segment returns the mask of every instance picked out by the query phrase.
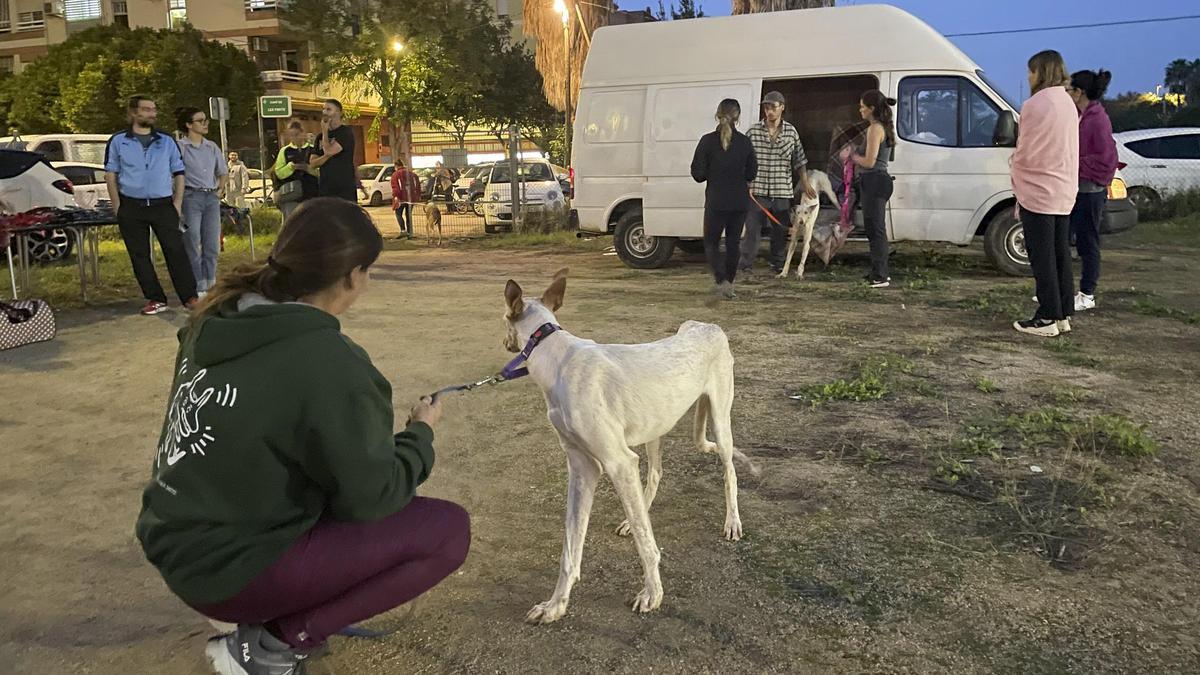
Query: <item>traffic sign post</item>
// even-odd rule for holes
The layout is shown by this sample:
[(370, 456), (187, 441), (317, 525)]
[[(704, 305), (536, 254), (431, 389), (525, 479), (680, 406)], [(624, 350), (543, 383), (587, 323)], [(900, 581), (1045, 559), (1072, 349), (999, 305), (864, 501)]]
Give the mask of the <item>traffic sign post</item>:
[(222, 154), (227, 156), (228, 152), (227, 145), (227, 133), (226, 122), (230, 117), (229, 103), (227, 99), (222, 97), (209, 97), (209, 117), (210, 119), (219, 121), (221, 142)]
[[(266, 195), (267, 173), (269, 165), (267, 161), (263, 122), (264, 118), (284, 118), (292, 116), (291, 96), (276, 96), (260, 96), (258, 103), (258, 124), (260, 159), (260, 169), (262, 173), (262, 182), (263, 194)], [(253, 259), (254, 255), (253, 250), (251, 254)]]

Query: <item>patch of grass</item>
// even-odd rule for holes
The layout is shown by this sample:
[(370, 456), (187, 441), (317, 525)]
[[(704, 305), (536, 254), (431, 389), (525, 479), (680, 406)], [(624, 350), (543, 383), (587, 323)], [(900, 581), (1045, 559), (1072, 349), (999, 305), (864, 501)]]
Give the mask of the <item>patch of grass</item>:
[(1168, 306), (1154, 299), (1135, 300), (1130, 306), (1134, 312), (1148, 316), (1178, 320), (1189, 325), (1200, 324), (1200, 312), (1191, 312)]
[(1070, 385), (1060, 385), (1052, 388), (1049, 395), (1052, 401), (1060, 406), (1077, 404), (1093, 399), (1092, 394), (1087, 390), (1083, 388)]
[(989, 394), (994, 393), (999, 389), (995, 382), (985, 376), (979, 376), (974, 383), (975, 388), (980, 392)]
[(558, 231), (547, 233), (539, 233), (535, 232), (519, 234), (510, 233), (470, 239), (460, 243), (457, 248), (490, 250), (503, 249), (543, 249), (567, 251), (602, 251), (611, 245), (611, 241), (608, 237), (581, 238), (575, 237), (575, 232)]
[(1099, 454), (1112, 453), (1123, 457), (1138, 458), (1153, 456), (1158, 452), (1158, 446), (1146, 433), (1146, 426), (1135, 423), (1122, 415), (1100, 414), (1075, 425), (1072, 430), (1075, 443), (1082, 447), (1093, 449)]
[(840, 379), (821, 385), (817, 385), (804, 389), (801, 393), (814, 407), (831, 401), (869, 401), (882, 399), (892, 391), (896, 374), (912, 374), (914, 365), (912, 361), (895, 353), (872, 357), (860, 366), (857, 376), (849, 379)]
[[(100, 284), (88, 283), (88, 305), (99, 305), (141, 302), (141, 292), (134, 277), (127, 252), (122, 241), (101, 240), (99, 244)], [(80, 296), (79, 275), (76, 252), (65, 260), (46, 265), (34, 265), (31, 269), (31, 288), (23, 290), (22, 296), (42, 298), (56, 308), (79, 308), (84, 304)], [(218, 270), (225, 270), (250, 259), (249, 237), (226, 236), (224, 252), (219, 257)], [(274, 243), (276, 235), (272, 233), (259, 235), (256, 227), (255, 245), (256, 255), (259, 260), (264, 260)], [(169, 296), (173, 297), (173, 290), (159, 249), (156, 245), (154, 258), (160, 281)]]
[[(1182, 213), (1165, 220), (1157, 222), (1142, 222), (1130, 231), (1117, 236), (1118, 240), (1127, 239), (1130, 243), (1151, 246), (1169, 247), (1170, 249), (1187, 248), (1200, 248), (1200, 206), (1189, 213)], [(1146, 221), (1152, 220), (1145, 217)]]
[(934, 479), (949, 486), (954, 486), (965, 479), (977, 478), (978, 473), (971, 461), (957, 458), (939, 453), (934, 470)]
[(792, 320), (783, 327), (783, 332), (789, 334), (800, 334), (806, 331), (807, 323), (799, 320)]
[(1063, 363), (1073, 366), (1089, 368), (1098, 368), (1103, 365), (1103, 360), (1085, 353), (1081, 345), (1068, 338), (1059, 338), (1045, 342), (1046, 348), (1057, 356)]
[(1032, 311), (1030, 299), (1033, 293), (1032, 289), (1028, 284), (996, 286), (976, 295), (964, 299), (956, 303), (958, 307), (983, 313), (991, 317), (1006, 318), (1020, 317), (1030, 315)]

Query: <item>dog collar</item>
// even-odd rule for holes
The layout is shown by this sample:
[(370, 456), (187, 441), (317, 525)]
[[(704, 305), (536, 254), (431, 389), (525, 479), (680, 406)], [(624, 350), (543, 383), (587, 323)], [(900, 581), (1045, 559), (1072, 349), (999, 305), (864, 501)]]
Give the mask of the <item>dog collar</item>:
[(532, 352), (545, 338), (562, 329), (557, 324), (545, 323), (537, 328), (530, 337), (522, 351), (515, 357), (501, 370), (499, 377), (503, 380), (516, 379), (528, 375), (528, 369), (523, 365), (527, 360)]

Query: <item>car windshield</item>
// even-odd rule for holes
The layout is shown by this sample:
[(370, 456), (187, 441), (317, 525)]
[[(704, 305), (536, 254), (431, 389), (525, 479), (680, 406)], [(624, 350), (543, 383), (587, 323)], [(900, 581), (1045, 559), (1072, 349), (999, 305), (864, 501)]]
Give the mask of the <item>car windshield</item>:
[(78, 155), (77, 160), (83, 163), (100, 164), (104, 164), (107, 142), (105, 141), (76, 141), (75, 146)]
[(1020, 102), (1015, 102), (1012, 97), (1008, 95), (1006, 91), (1000, 87), (980, 69), (976, 69), (976, 73), (983, 81), (990, 88), (1004, 100), (1014, 112), (1019, 112), (1020, 108)]
[(381, 167), (380, 165), (365, 165), (358, 168), (358, 178), (364, 180), (373, 180), (378, 174)]
[[(555, 180), (552, 175), (548, 164), (542, 163), (522, 163), (519, 169), (521, 178), (527, 182), (550, 181)], [(492, 174), (490, 182), (497, 183), (511, 182), (510, 166), (506, 163), (496, 164)]]

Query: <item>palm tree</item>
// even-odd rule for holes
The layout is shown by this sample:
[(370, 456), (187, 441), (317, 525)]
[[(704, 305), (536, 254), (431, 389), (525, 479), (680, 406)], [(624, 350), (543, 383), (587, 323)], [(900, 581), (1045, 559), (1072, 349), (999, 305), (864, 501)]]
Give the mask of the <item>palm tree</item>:
[[(567, 77), (567, 58), (564, 48), (565, 42), (561, 15), (554, 8), (554, 0), (524, 0), (523, 26), (524, 32), (535, 40), (535, 60), (537, 68), (543, 78), (543, 91), (550, 104), (560, 110), (565, 109), (565, 92)], [(570, 77), (572, 103), (577, 101), (582, 71), (592, 33), (597, 29), (608, 24), (610, 16), (615, 9), (615, 3), (611, 0), (565, 0), (571, 15), (571, 59)]]
[(732, 14), (742, 14), (817, 8), (835, 6), (835, 0), (732, 0)]
[(1177, 59), (1169, 64), (1165, 70), (1165, 82), (1171, 93), (1182, 94), (1186, 95), (1186, 104), (1190, 106), (1200, 105), (1200, 59), (1190, 61), (1186, 59)]

